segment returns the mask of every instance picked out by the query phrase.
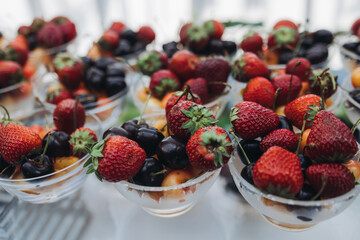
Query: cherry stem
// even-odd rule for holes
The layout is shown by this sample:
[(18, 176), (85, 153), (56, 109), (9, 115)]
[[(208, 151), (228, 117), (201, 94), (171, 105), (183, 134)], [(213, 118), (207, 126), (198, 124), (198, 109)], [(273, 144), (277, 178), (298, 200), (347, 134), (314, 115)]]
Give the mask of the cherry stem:
[(8, 169), (12, 166), (10, 165), (9, 165), (3, 169), (0, 173), (0, 176)]
[(298, 62), (297, 62), (292, 71), (290, 79), (290, 83), (289, 90), (287, 98), (287, 105), (290, 101), (292, 89), (292, 82), (293, 76), (297, 67), (302, 64), (301, 63), (300, 61)]
[(160, 131), (164, 131), (165, 127), (169, 124), (166, 122), (160, 129)]
[(312, 198), (311, 197), (311, 201), (313, 201), (317, 199), (323, 192), (327, 183), (328, 179), (328, 176), (324, 175), (321, 177), (322, 183), (322, 185), (320, 189), (316, 195)]
[(274, 96), (273, 106), (272, 107), (273, 111), (275, 111), (276, 107), (276, 103), (278, 95), (282, 90), (283, 92), (283, 89), (282, 88), (278, 88), (275, 93)]
[(77, 110), (79, 102), (79, 97), (76, 97), (75, 108), (73, 119), (73, 125), (74, 129), (77, 129)]
[(49, 132), (47, 138), (45, 146), (43, 152), (41, 156), (41, 158), (39, 162), (41, 164), (43, 164), (43, 160), (49, 144), (50, 138), (52, 134), (53, 133)]
[(148, 104), (151, 97), (151, 92), (148, 96), (143, 109), (141, 114), (140, 115), (139, 119), (137, 123), (138, 126), (142, 121), (142, 118), (144, 114)]
[(305, 114), (303, 122), (301, 131), (300, 136), (297, 147), (295, 154), (298, 155), (298, 152), (299, 154), (302, 139), (303, 133), (305, 129), (307, 114)]
[(358, 119), (356, 123), (352, 126), (351, 131), (354, 135), (354, 131), (355, 132), (357, 128), (360, 123), (360, 119)]
[(149, 173), (151, 174), (149, 175), (153, 177), (154, 176), (168, 172), (168, 170), (167, 169), (163, 169), (163, 170), (153, 173)]
[(232, 128), (231, 130), (230, 128), (229, 133), (233, 136), (242, 152), (245, 157), (245, 158), (247, 162), (249, 166), (251, 163), (245, 151), (242, 146), (238, 140), (236, 135), (235, 134), (234, 130)]
[(3, 108), (7, 117), (6, 121), (7, 120), (11, 120), (10, 115), (8, 111), (5, 106), (4, 107), (1, 103), (0, 106), (2, 108)]
[[(181, 95), (179, 97), (175, 103), (174, 106), (178, 103), (183, 96), (188, 94), (190, 90), (190, 86), (186, 85), (185, 88), (185, 89)], [(193, 97), (192, 93), (191, 96)], [(195, 103), (194, 99), (193, 100)]]
[(205, 171), (202, 171), (200, 172), (192, 178), (186, 181), (187, 182), (191, 181), (202, 175), (204, 172)]

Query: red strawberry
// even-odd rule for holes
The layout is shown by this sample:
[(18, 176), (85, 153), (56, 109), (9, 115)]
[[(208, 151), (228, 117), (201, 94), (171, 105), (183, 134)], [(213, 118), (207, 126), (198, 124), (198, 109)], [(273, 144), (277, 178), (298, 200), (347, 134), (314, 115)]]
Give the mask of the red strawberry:
[(159, 99), (162, 99), (167, 93), (178, 90), (180, 89), (181, 83), (180, 81), (175, 74), (174, 74), (169, 70), (160, 70), (151, 75), (151, 78), (149, 88), (153, 96), (154, 96)]
[(315, 190), (319, 192), (324, 184), (326, 184), (321, 194), (321, 197), (326, 198), (331, 198), (339, 196), (344, 194), (351, 190), (354, 186), (354, 175), (350, 172), (348, 168), (341, 164), (329, 163), (324, 163), (322, 164), (313, 165), (307, 168), (306, 173), (306, 177), (310, 184)]
[(145, 151), (139, 147), (137, 143), (127, 138), (120, 136), (110, 136), (109, 138), (101, 141), (96, 144), (92, 149), (91, 154), (92, 156), (85, 165), (86, 166), (93, 163), (88, 169), (87, 173), (91, 173), (94, 172), (100, 180), (104, 179), (110, 182), (117, 182), (131, 178), (135, 176), (140, 169), (144, 162), (146, 157)]
[(291, 92), (289, 100), (290, 101), (294, 100), (298, 95), (302, 87), (301, 81), (298, 77), (294, 75), (292, 76), (289, 74), (282, 74), (275, 76), (271, 81), (274, 87), (275, 91), (280, 88), (283, 90), (278, 93), (276, 104), (277, 102), (277, 105), (284, 105), (288, 103), (288, 97), (290, 89), (290, 80), (291, 82)]
[[(299, 77), (301, 81), (307, 81), (311, 75), (312, 73), (312, 66), (310, 62), (307, 59), (303, 58), (292, 58), (286, 65), (286, 73), (289, 74), (293, 74)], [(295, 65), (299, 64), (298, 66)]]
[(276, 48), (295, 48), (299, 38), (297, 30), (293, 28), (285, 27), (280, 27), (276, 29), (268, 36), (268, 40), (267, 44), (269, 49)]
[(194, 168), (199, 169), (205, 171), (212, 171), (223, 166), (229, 161), (230, 155), (233, 150), (231, 140), (229, 136), (223, 128), (216, 126), (210, 127), (204, 127), (199, 129), (192, 135), (187, 144), (186, 148), (186, 152), (189, 158), (190, 163)]
[(71, 134), (70, 139), (70, 147), (71, 151), (75, 156), (82, 157), (88, 153), (90, 148), (92, 147), (95, 142), (97, 142), (97, 137), (95, 133), (92, 129), (86, 127), (82, 127), (77, 129)]
[[(176, 102), (183, 93), (182, 91), (178, 91), (174, 93), (169, 98), (166, 103), (165, 110), (166, 116), (168, 116), (168, 114), (173, 106), (174, 106)], [(182, 96), (179, 102), (182, 101), (186, 100), (194, 102), (191, 95), (189, 94), (185, 94), (187, 95)], [(192, 95), (196, 98), (194, 99), (196, 104), (202, 104), (202, 102), (200, 98), (194, 95)]]
[(187, 44), (190, 48), (191, 49), (197, 52), (202, 51), (207, 45), (209, 41), (209, 37), (208, 34), (204, 28), (200, 26), (193, 25), (189, 27), (186, 32), (188, 36), (187, 37)]
[(55, 66), (55, 71), (58, 75), (59, 79), (60, 82), (70, 90), (74, 90), (78, 88), (80, 84), (84, 79), (85, 67), (82, 61), (80, 59), (79, 61), (70, 55), (66, 53), (59, 53), (53, 61)]
[(240, 44), (240, 48), (243, 49), (244, 52), (252, 52), (256, 54), (261, 53), (262, 53), (263, 41), (262, 37), (259, 34), (252, 31), (251, 31), (245, 35), (241, 43)]
[(119, 38), (119, 34), (116, 32), (112, 30), (109, 30), (105, 31), (99, 40), (98, 43), (101, 48), (106, 51), (112, 51), (118, 46)]
[(126, 25), (124, 23), (120, 22), (113, 22), (109, 29), (110, 30), (111, 30), (119, 34), (120, 34), (126, 29)]
[(77, 33), (76, 29), (75, 24), (66, 17), (60, 16), (54, 18), (49, 22), (53, 23), (58, 26), (61, 30), (63, 34), (64, 38), (64, 43), (68, 42), (72, 40), (76, 37)]
[(26, 62), (28, 58), (29, 52), (27, 46), (22, 45), (16, 42), (12, 42), (5, 48), (6, 56), (6, 57), (8, 60), (17, 62), (21, 65), (23, 66)]
[(208, 85), (207, 81), (203, 78), (192, 78), (187, 81), (186, 81), (184, 85), (184, 89), (187, 87), (185, 86), (189, 86), (190, 88), (191, 93), (196, 95), (200, 97), (201, 101), (205, 103), (208, 100), (209, 96), (208, 89)]
[(247, 82), (251, 79), (255, 77), (260, 76), (265, 78), (269, 78), (270, 74), (269, 71), (266, 66), (260, 59), (256, 54), (249, 52), (245, 52), (244, 54), (234, 61), (231, 67), (232, 67), (232, 74), (235, 79), (236, 80), (242, 82)]
[(52, 23), (48, 23), (42, 28), (40, 30), (37, 34), (37, 44), (46, 48), (50, 48), (57, 47), (63, 44), (64, 41), (64, 37), (60, 27)]
[(184, 137), (190, 137), (197, 130), (201, 128), (214, 125), (216, 121), (214, 116), (211, 111), (204, 106), (196, 104), (191, 101), (180, 101), (177, 105), (173, 106), (167, 116), (168, 126), (172, 133)]
[(299, 159), (295, 154), (288, 151), (282, 148), (277, 146), (273, 146), (268, 149), (260, 158), (255, 164), (253, 171), (253, 180), (255, 185), (262, 190), (267, 192), (273, 194), (285, 197), (291, 196), (295, 196), (302, 188), (304, 180)]
[(31, 32), (37, 33), (46, 25), (46, 21), (44, 19), (40, 18), (34, 18), (30, 26), (31, 30)]
[(235, 131), (238, 136), (244, 139), (253, 139), (258, 137), (263, 136), (275, 129), (279, 122), (279, 118), (276, 113), (271, 110), (264, 107), (257, 103), (244, 101), (239, 103), (232, 108), (230, 114), (230, 121)]
[(204, 22), (203, 26), (210, 37), (216, 39), (221, 39), (222, 36), (224, 32), (225, 27), (222, 23), (215, 20), (209, 20), (205, 22)]
[(360, 18), (358, 19), (352, 24), (351, 28), (351, 32), (353, 35), (357, 35), (360, 28)]
[(209, 93), (216, 95), (220, 94), (224, 91), (225, 87), (224, 83), (228, 81), (229, 74), (231, 69), (228, 61), (221, 57), (209, 57), (204, 59), (203, 59), (198, 62), (195, 68), (195, 74), (197, 77), (204, 78), (208, 83)]
[[(308, 94), (298, 98), (287, 104), (284, 111), (286, 116), (292, 123), (294, 125), (298, 128), (301, 129), (303, 124), (304, 117), (307, 111), (310, 110), (309, 106), (314, 105), (321, 107), (320, 106), (320, 97), (316, 95), (312, 94)], [(310, 122), (308, 121), (305, 126), (305, 129), (310, 128), (311, 126)]]
[(345, 163), (349, 160), (355, 155), (358, 150), (356, 139), (350, 129), (340, 120), (332, 113), (327, 111), (321, 111), (316, 114), (309, 134), (306, 143), (308, 146), (306, 149), (306, 153), (310, 159), (318, 163), (327, 162)]
[(195, 69), (196, 65), (198, 62), (198, 57), (194, 54), (186, 50), (180, 50), (175, 53), (172, 57), (169, 64), (169, 69), (178, 76), (180, 77), (183, 82), (195, 76)]
[(152, 74), (161, 69), (166, 69), (168, 64), (168, 59), (167, 55), (163, 52), (158, 52), (160, 51), (152, 50), (154, 51), (146, 52), (139, 57), (137, 61), (137, 65), (139, 69), (143, 74), (151, 76)]
[(14, 165), (20, 161), (22, 157), (27, 155), (33, 151), (40, 149), (42, 145), (42, 141), (38, 134), (33, 131), (27, 127), (21, 125), (15, 124), (10, 123), (0, 129), (0, 151), (3, 158), (7, 163)]
[(244, 91), (243, 97), (244, 101), (248, 101), (255, 102), (267, 108), (271, 108), (273, 104), (274, 100), (275, 91), (273, 86), (269, 80), (265, 78), (261, 77), (255, 77), (248, 83)]
[(327, 71), (328, 69), (323, 70), (325, 71), (318, 70), (314, 70), (313, 72), (313, 76), (310, 77), (308, 81), (311, 92), (317, 95), (321, 96), (322, 94), (325, 99), (330, 97), (336, 92), (337, 88), (337, 76), (334, 77), (333, 74)]
[(192, 26), (192, 23), (189, 23), (185, 24), (181, 27), (179, 35), (180, 35), (180, 42), (184, 45), (186, 45), (188, 41), (188, 36), (187, 32), (188, 28)]
[(154, 31), (151, 27), (147, 26), (143, 26), (138, 30), (137, 34), (139, 39), (146, 44), (153, 42), (156, 36)]
[(275, 24), (273, 28), (274, 30), (279, 28), (282, 27), (287, 27), (292, 28), (297, 30), (298, 28), (298, 24), (297, 26), (294, 22), (287, 20), (281, 20), (279, 21)]
[(278, 146), (283, 148), (291, 152), (295, 152), (297, 148), (298, 143), (298, 139), (296, 135), (291, 131), (288, 129), (277, 129), (271, 132), (263, 138), (262, 139), (260, 143), (260, 147), (261, 151), (265, 152), (268, 149), (273, 146)]
[[(66, 99), (58, 103), (55, 109), (53, 114), (53, 118), (54, 124), (57, 130), (63, 131), (69, 134), (71, 134), (74, 130), (83, 126), (84, 126), (85, 122), (85, 110), (81, 103), (78, 103), (76, 112), (75, 114), (76, 102), (74, 99)], [(76, 117), (76, 122), (74, 118), (74, 117)]]
[(56, 88), (58, 89), (54, 89), (48, 92), (47, 93), (46, 98), (46, 102), (53, 104), (55, 104), (55, 105), (62, 101), (62, 100), (72, 98), (72, 96), (71, 92), (66, 89)]
[(0, 88), (4, 88), (20, 82), (24, 80), (23, 73), (21, 67), (17, 62), (0, 60)]
[(29, 27), (31, 26), (20, 26), (18, 29), (18, 34), (26, 37), (30, 35), (32, 32), (31, 28)]

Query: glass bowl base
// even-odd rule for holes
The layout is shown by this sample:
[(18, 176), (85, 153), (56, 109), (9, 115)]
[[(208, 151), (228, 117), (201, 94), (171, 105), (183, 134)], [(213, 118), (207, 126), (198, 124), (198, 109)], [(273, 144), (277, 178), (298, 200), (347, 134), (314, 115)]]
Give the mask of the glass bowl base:
[(143, 207), (143, 210), (152, 215), (157, 217), (168, 218), (176, 217), (186, 213), (187, 212), (195, 205), (191, 203), (191, 204), (186, 205), (178, 208), (172, 209), (163, 210), (147, 208)]
[(282, 230), (288, 231), (291, 232), (297, 232), (306, 231), (316, 225), (314, 224), (304, 225), (296, 224), (292, 224), (280, 222), (272, 218), (262, 215), (264, 219), (272, 225)]

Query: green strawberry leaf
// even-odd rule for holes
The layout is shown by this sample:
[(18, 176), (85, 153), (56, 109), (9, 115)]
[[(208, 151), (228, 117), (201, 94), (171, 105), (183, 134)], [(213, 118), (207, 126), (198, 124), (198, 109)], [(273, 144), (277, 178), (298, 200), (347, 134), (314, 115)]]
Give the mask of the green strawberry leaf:
[(234, 107), (231, 109), (230, 116), (230, 122), (232, 122), (238, 119), (240, 118), (237, 116), (239, 113), (240, 109), (238, 107)]

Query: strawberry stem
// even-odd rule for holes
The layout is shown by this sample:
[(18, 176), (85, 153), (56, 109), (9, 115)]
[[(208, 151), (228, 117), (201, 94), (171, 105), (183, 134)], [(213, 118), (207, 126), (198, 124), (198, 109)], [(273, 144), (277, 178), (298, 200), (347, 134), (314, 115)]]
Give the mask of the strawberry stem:
[(312, 198), (311, 197), (311, 201), (313, 201), (317, 199), (323, 192), (327, 183), (328, 179), (328, 176), (324, 175), (323, 174), (321, 178), (322, 181), (322, 185), (320, 189), (316, 195)]
[(272, 107), (272, 109), (275, 113), (276, 107), (276, 103), (278, 95), (282, 90), (283, 92), (283, 89), (282, 88), (278, 88), (275, 93), (274, 95), (274, 99)]
[(143, 109), (141, 114), (140, 115), (139, 119), (137, 123), (138, 126), (140, 123), (141, 123), (143, 115), (144, 115), (146, 109), (148, 104), (151, 97), (151, 92), (148, 96)]
[(11, 120), (10, 115), (8, 111), (5, 106), (4, 107), (1, 103), (0, 106), (0, 107), (4, 109), (7, 119), (5, 120)]
[(233, 129), (231, 129), (230, 128), (229, 133), (233, 136), (242, 152), (245, 157), (246, 161), (247, 161), (248, 165), (251, 164), (251, 163), (245, 151), (242, 146), (238, 140), (236, 135), (235, 134)]
[(231, 90), (232, 87), (229, 83), (225, 82), (211, 82), (207, 84), (210, 85), (224, 85), (230, 88)]
[(287, 105), (290, 101), (292, 89), (292, 82), (293, 76), (297, 67), (302, 64), (301, 63), (299, 60), (294, 67), (292, 71), (290, 79), (290, 83), (289, 90), (287, 98)]
[(45, 146), (43, 152), (41, 156), (41, 158), (39, 162), (39, 164), (43, 164), (43, 162), (44, 156), (47, 150), (49, 143), (50, 138), (52, 134), (53, 133), (49, 132), (47, 138)]
[(360, 119), (358, 119), (356, 123), (352, 126), (351, 131), (353, 133), (353, 135), (356, 129), (360, 123)]
[(295, 154), (298, 155), (298, 154), (300, 150), (301, 143), (304, 130), (305, 130), (307, 114), (306, 115), (305, 113), (303, 122), (300, 136), (297, 147)]
[[(178, 103), (183, 96), (188, 94), (190, 91), (190, 87), (191, 86), (187, 85), (186, 84), (185, 89), (181, 95), (179, 97), (175, 103), (174, 106)], [(193, 93), (190, 93), (192, 97), (194, 102), (195, 102), (194, 97), (192, 94)]]

